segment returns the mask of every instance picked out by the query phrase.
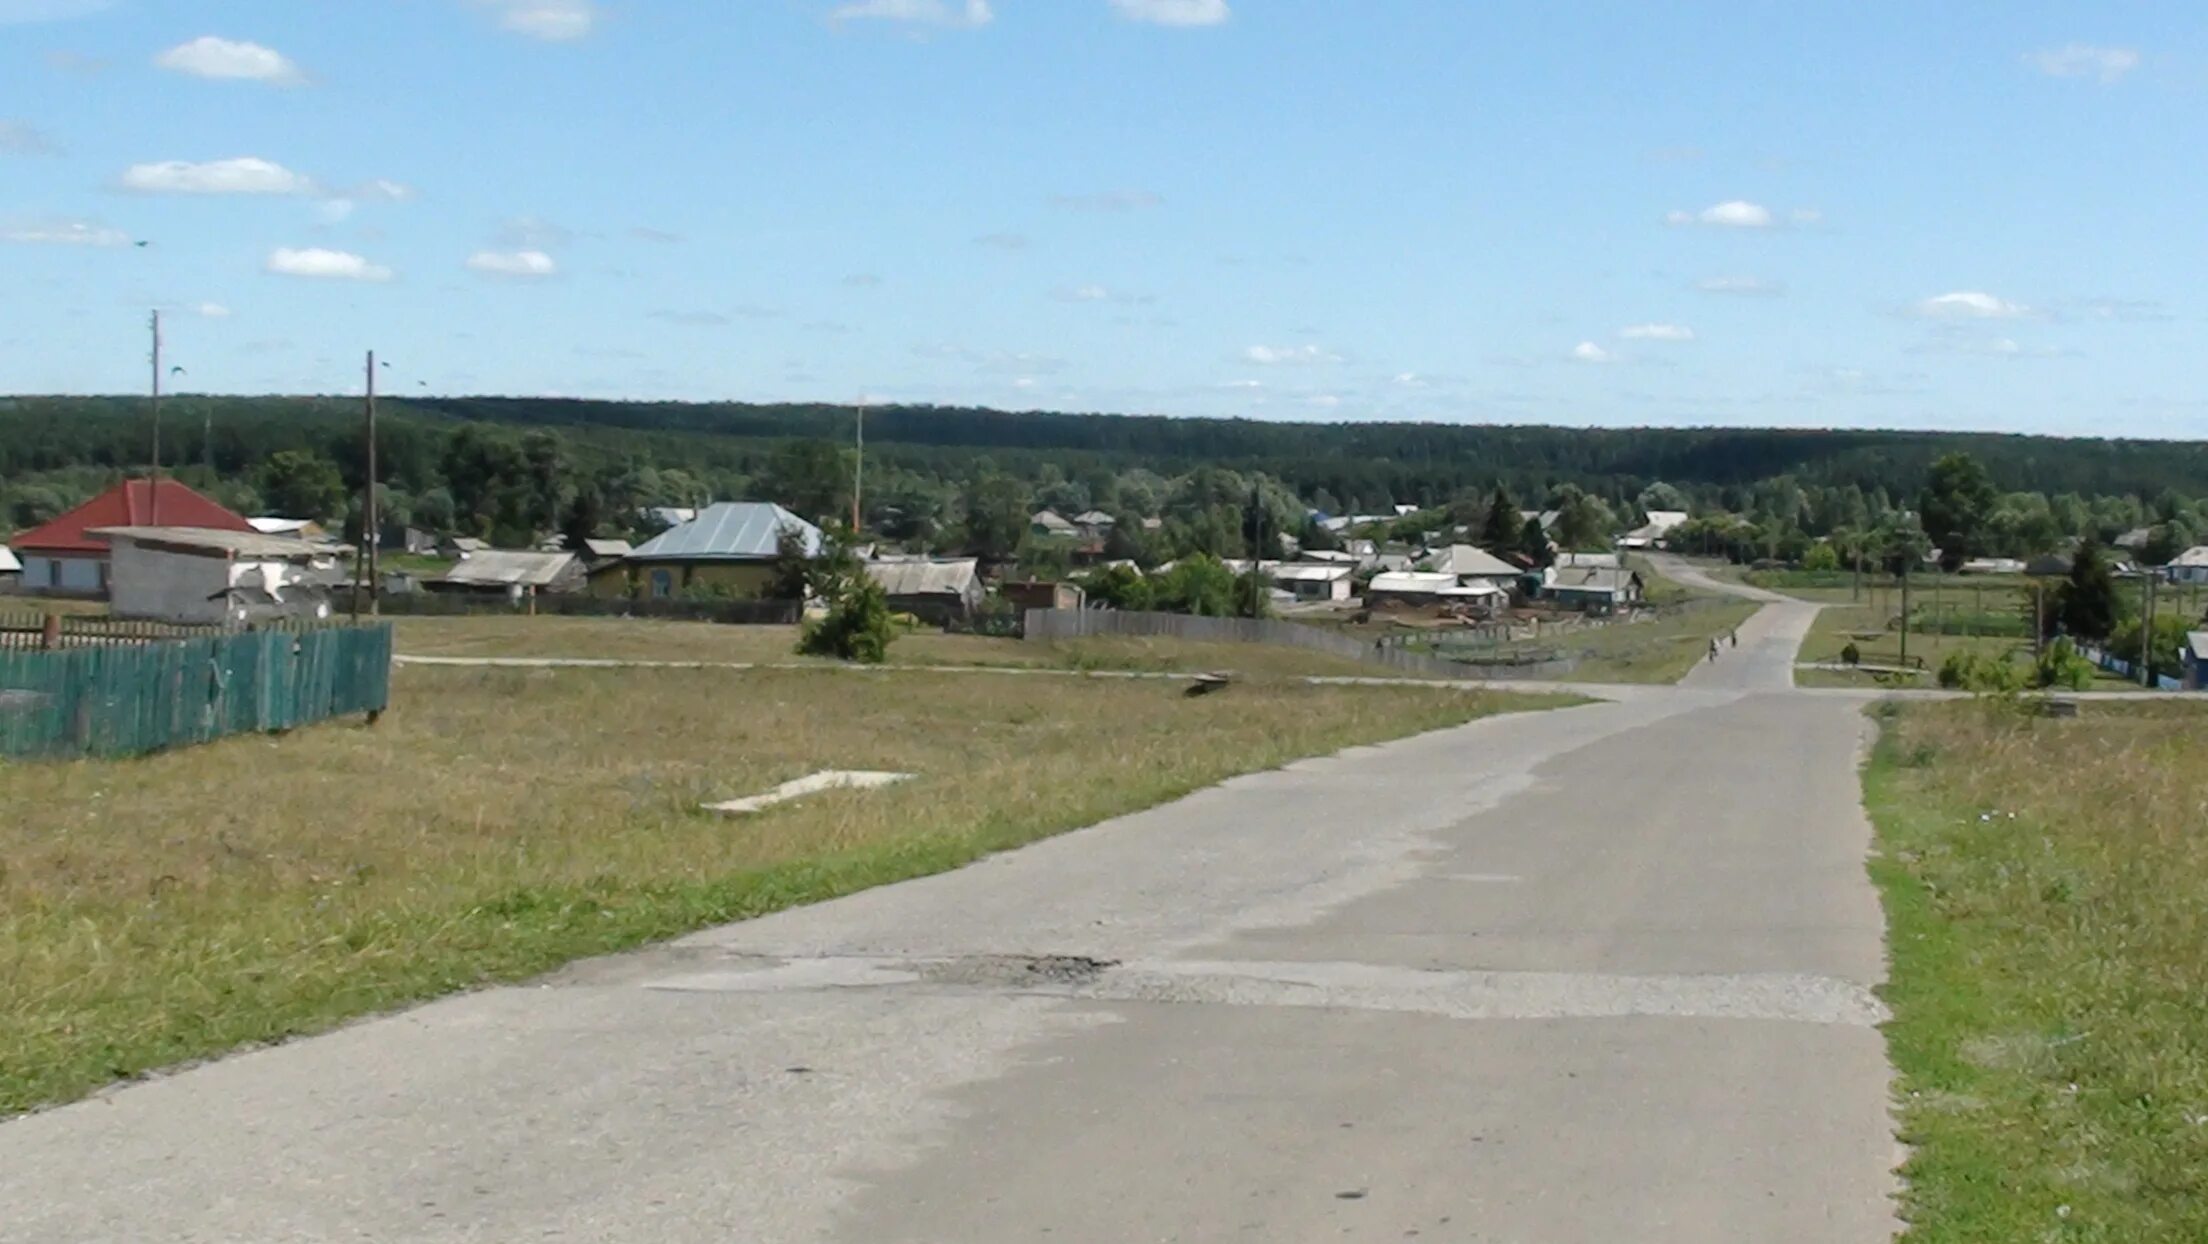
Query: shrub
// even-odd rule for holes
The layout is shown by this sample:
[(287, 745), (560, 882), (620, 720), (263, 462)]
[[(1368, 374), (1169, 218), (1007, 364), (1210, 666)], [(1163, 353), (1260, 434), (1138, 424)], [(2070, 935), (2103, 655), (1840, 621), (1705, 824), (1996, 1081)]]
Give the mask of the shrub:
[(2034, 681), (2039, 687), (2083, 690), (2092, 683), (2095, 667), (2076, 648), (2066, 636), (2046, 646), (2035, 664)]
[(1850, 666), (1855, 666), (1861, 664), (1861, 651), (1856, 643), (1850, 641), (1841, 649), (1840, 658), (1843, 663)]
[(1959, 689), (1982, 695), (2013, 695), (2024, 690), (2027, 684), (2027, 670), (2006, 656), (1996, 658), (1973, 652), (1956, 652), (1948, 656), (1938, 672), (1938, 684), (1945, 689)]
[(797, 648), (801, 654), (831, 657), (863, 663), (879, 663), (885, 659), (887, 649), (896, 634), (884, 589), (863, 573), (838, 582), (825, 615), (805, 625)]

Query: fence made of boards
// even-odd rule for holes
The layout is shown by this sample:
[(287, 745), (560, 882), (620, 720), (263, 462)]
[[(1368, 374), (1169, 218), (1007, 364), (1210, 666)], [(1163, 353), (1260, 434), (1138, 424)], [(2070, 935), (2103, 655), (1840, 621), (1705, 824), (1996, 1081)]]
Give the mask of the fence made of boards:
[(46, 651), (0, 650), (0, 757), (19, 759), (132, 756), (242, 733), (286, 730), (345, 714), (378, 715), (388, 706), (393, 643), (389, 625), (244, 632), (198, 638), (114, 643)]

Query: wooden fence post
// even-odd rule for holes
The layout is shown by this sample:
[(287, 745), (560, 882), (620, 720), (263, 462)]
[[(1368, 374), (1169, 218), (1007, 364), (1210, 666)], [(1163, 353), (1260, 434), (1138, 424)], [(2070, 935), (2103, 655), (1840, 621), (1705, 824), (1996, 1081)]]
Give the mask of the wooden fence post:
[(52, 652), (60, 647), (61, 615), (49, 612), (43, 616), (41, 639), (41, 649)]

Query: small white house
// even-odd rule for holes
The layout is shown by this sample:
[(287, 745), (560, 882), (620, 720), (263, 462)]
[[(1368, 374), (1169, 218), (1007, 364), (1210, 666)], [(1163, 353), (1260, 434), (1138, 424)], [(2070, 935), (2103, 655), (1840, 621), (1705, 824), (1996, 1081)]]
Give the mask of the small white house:
[(109, 543), (110, 612), (116, 617), (193, 624), (241, 623), (258, 617), (327, 617), (331, 613), (325, 585), (340, 576), (337, 558), (350, 550), (308, 545), (292, 537), (200, 528), (128, 526), (97, 528), (87, 534)]
[(2190, 548), (2173, 559), (2166, 568), (2166, 575), (2169, 582), (2177, 584), (2208, 584), (2208, 545)]
[(1271, 567), (1270, 574), (1273, 585), (1289, 593), (1298, 601), (1347, 601), (1351, 598), (1354, 563), (1324, 562), (1320, 563), (1285, 563)]
[(1619, 543), (1622, 547), (1639, 549), (1660, 547), (1670, 532), (1689, 521), (1689, 513), (1680, 511), (1650, 510), (1648, 514), (1648, 522), (1620, 538)]

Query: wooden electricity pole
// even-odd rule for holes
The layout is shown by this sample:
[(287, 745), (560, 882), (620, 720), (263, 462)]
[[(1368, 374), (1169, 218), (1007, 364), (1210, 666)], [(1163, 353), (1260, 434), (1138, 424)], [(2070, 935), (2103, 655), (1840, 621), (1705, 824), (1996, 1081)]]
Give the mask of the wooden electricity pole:
[(855, 445), (854, 486), (851, 516), (851, 536), (856, 539), (861, 528), (862, 512), (864, 443), (863, 427), (864, 423), (865, 401), (862, 397), (855, 405)]
[(159, 526), (159, 488), (161, 456), (160, 433), (160, 416), (162, 365), (162, 346), (159, 311), (155, 310), (150, 315), (151, 347), (151, 371), (150, 404), (152, 428), (150, 496), (148, 524)]
[(368, 350), (366, 358), (365, 421), (366, 443), (366, 480), (363, 529), (368, 583), (369, 611), (371, 616), (380, 616), (380, 585), (379, 570), (380, 518), (377, 492), (379, 478), (376, 421), (376, 360), (374, 350)]

